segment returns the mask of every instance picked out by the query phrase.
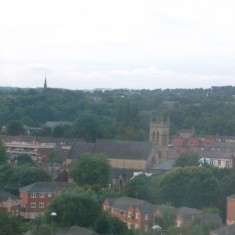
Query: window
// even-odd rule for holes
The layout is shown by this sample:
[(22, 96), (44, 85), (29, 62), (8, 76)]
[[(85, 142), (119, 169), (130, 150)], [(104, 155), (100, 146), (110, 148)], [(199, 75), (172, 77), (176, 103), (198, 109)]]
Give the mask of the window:
[(34, 202), (31, 203), (31, 208), (36, 208), (36, 203)]
[(40, 193), (39, 196), (40, 198), (44, 198), (45, 196), (45, 194), (44, 193)]
[(48, 197), (52, 197), (52, 193), (48, 193)]
[(229, 161), (226, 161), (226, 167), (229, 168)]
[(135, 229), (138, 229), (139, 228), (139, 224), (136, 224), (135, 222)]
[(39, 203), (39, 208), (44, 208), (44, 203)]
[(218, 166), (221, 166), (221, 160), (218, 160)]
[(136, 220), (137, 219), (139, 218), (139, 214), (137, 212), (135, 215)]
[(132, 214), (131, 212), (128, 212), (128, 218), (131, 218)]
[(31, 198), (36, 198), (36, 193), (31, 193)]
[(125, 213), (122, 209), (120, 212), (121, 215), (125, 215)]
[(145, 217), (145, 220), (148, 220), (148, 215), (145, 215), (144, 219)]

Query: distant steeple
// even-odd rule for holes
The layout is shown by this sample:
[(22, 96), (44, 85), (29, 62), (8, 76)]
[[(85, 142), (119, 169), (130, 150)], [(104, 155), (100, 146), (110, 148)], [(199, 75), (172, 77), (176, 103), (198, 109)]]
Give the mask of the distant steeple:
[(47, 89), (47, 80), (45, 76), (44, 87), (44, 89)]
[(44, 86), (43, 91), (44, 95), (47, 95), (47, 80), (45, 76)]

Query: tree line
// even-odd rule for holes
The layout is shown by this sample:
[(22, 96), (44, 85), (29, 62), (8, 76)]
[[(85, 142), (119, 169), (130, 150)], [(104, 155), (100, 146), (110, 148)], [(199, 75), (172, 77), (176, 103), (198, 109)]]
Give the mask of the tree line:
[[(0, 91), (0, 127), (6, 126), (8, 134), (16, 135), (24, 133), (23, 125), (34, 127), (43, 127), (39, 130), (31, 133), (37, 135), (59, 137), (70, 137), (83, 138), (89, 141), (93, 141), (98, 138), (128, 140), (148, 140), (149, 119), (163, 116), (166, 114), (170, 116), (171, 131), (171, 135), (176, 134), (179, 129), (192, 128), (194, 127), (197, 133), (216, 135), (235, 135), (235, 87), (213, 87), (210, 89), (193, 89), (139, 90), (110, 90), (102, 91), (96, 90), (92, 92), (76, 90), (52, 89), (48, 88), (46, 95), (39, 89), (30, 89), (26, 90), (22, 89), (5, 91)], [(42, 125), (47, 121), (64, 121), (71, 122), (73, 125), (60, 125), (53, 129), (47, 128)]]

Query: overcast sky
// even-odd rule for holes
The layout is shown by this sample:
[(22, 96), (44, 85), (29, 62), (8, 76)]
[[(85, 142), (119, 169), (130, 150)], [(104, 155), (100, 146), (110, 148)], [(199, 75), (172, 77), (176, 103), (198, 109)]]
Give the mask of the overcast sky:
[(46, 76), (49, 87), (56, 88), (80, 89), (109, 88), (157, 89), (176, 88), (208, 88), (212, 86), (235, 85), (235, 1), (230, 0), (122, 0), (6, 0), (1, 2), (0, 13), (0, 86), (29, 87), (42, 87)]

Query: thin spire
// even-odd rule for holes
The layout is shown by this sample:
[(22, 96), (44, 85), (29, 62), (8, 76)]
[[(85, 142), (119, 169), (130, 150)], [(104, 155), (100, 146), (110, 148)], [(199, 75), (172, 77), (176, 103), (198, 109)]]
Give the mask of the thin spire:
[(47, 80), (45, 76), (44, 87), (45, 90), (47, 87)]

